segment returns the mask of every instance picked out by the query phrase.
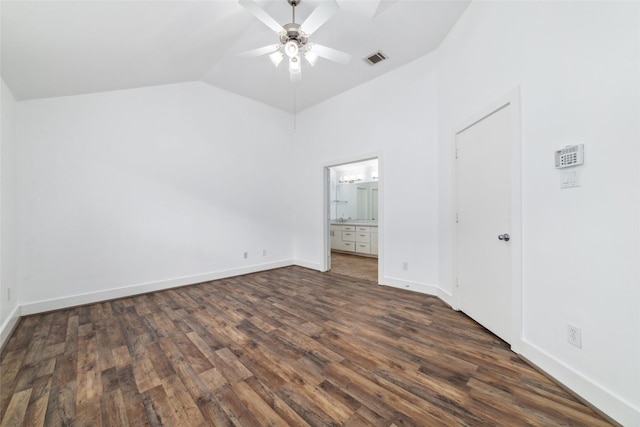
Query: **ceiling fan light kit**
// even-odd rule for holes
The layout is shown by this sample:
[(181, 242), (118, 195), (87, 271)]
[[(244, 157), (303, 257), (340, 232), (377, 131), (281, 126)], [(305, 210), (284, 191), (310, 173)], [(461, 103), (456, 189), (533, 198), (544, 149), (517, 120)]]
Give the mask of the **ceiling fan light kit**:
[(316, 8), (302, 24), (295, 23), (295, 9), (301, 0), (286, 0), (292, 8), (292, 22), (281, 26), (267, 13), (256, 4), (254, 0), (239, 0), (240, 4), (266, 25), (278, 34), (280, 45), (271, 45), (241, 53), (241, 57), (253, 57), (268, 55), (273, 64), (277, 67), (286, 55), (289, 59), (289, 70), (291, 82), (299, 81), (301, 77), (301, 53), (311, 66), (315, 66), (320, 57), (342, 64), (349, 63), (351, 55), (328, 47), (308, 42), (309, 36), (332, 17), (339, 9), (338, 3), (334, 0), (324, 2)]
[(279, 51), (277, 51), (270, 54), (269, 53), (269, 57), (276, 68), (277, 67), (278, 67), (280, 63), (283, 59), (284, 55)]

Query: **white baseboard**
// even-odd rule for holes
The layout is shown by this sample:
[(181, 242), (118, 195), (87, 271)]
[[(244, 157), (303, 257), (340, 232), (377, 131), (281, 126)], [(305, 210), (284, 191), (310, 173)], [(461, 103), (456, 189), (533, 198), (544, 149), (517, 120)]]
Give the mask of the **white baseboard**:
[(385, 276), (380, 282), (381, 285), (389, 286), (413, 291), (430, 295), (438, 296), (439, 290), (438, 286), (421, 283), (417, 283), (404, 280)]
[(522, 356), (551, 377), (607, 416), (624, 426), (640, 426), (640, 407), (623, 399), (599, 384), (549, 354), (535, 345), (523, 339), (518, 346)]
[(437, 292), (437, 296), (454, 310), (458, 311), (456, 304), (454, 304), (453, 299), (453, 295), (450, 293), (438, 287)]
[(293, 262), (294, 265), (319, 271), (323, 271), (320, 263), (297, 259), (296, 258)]
[(28, 315), (104, 301), (157, 291), (193, 284), (232, 277), (247, 274), (278, 268), (289, 266), (294, 264), (293, 260), (288, 259), (279, 261), (220, 271), (185, 277), (175, 278), (157, 282), (139, 284), (113, 289), (77, 295), (67, 296), (55, 299), (39, 301), (28, 303), (22, 305), (20, 315)]
[(0, 349), (2, 349), (7, 340), (13, 331), (19, 320), (21, 316), (21, 308), (18, 304), (10, 314), (0, 327)]

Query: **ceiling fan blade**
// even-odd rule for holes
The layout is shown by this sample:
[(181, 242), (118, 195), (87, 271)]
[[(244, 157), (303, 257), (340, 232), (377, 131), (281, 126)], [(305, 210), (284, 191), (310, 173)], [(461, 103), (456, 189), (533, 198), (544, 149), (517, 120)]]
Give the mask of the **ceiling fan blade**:
[(323, 1), (307, 18), (300, 26), (303, 31), (308, 35), (313, 33), (325, 23), (339, 10), (339, 6), (335, 0), (329, 0), (327, 1)]
[(279, 50), (280, 46), (281, 45), (275, 44), (270, 45), (258, 48), (243, 52), (237, 54), (238, 56), (246, 58), (256, 57), (265, 55), (273, 53)]
[(318, 56), (343, 65), (349, 63), (351, 59), (351, 55), (347, 53), (339, 51), (338, 50), (321, 45), (317, 44), (312, 44), (309, 48), (309, 50)]
[(256, 4), (254, 0), (239, 0), (240, 5), (244, 7), (267, 26), (277, 33), (283, 31), (283, 27), (273, 18), (265, 11)]
[(400, 0), (379, 0), (378, 5), (375, 12), (374, 13), (373, 18), (375, 18), (386, 11), (394, 4), (398, 2)]

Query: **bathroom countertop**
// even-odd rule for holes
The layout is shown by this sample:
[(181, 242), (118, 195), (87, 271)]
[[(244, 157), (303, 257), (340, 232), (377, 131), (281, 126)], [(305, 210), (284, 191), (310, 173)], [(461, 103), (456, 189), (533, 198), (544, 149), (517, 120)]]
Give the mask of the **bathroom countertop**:
[(345, 220), (344, 222), (340, 222), (335, 220), (332, 220), (330, 224), (333, 225), (346, 225), (357, 226), (359, 225), (363, 226), (367, 226), (378, 227), (378, 222), (374, 220)]

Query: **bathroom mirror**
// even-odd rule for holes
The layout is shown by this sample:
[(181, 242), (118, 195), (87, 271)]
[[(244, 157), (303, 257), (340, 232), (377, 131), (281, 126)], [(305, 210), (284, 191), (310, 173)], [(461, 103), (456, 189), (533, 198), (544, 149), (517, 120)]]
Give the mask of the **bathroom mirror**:
[(335, 217), (337, 219), (374, 220), (378, 220), (378, 182), (355, 182), (351, 183), (336, 183), (336, 197), (335, 201), (336, 206)]

